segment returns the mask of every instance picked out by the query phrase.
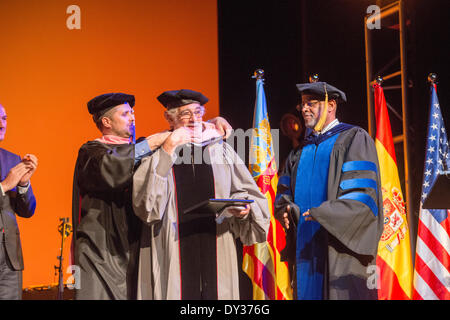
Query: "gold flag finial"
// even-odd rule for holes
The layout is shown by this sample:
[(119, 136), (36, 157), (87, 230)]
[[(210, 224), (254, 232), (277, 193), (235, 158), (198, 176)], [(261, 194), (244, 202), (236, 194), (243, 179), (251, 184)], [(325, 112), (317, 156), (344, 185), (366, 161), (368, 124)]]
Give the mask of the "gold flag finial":
[(255, 70), (253, 75), (252, 78), (256, 78), (258, 80), (262, 80), (260, 79), (264, 80), (264, 70), (262, 69), (258, 69), (256, 70)]
[(377, 76), (377, 79), (376, 77), (375, 81), (379, 86), (381, 86), (384, 80), (382, 76)]
[(319, 82), (319, 76), (317, 73), (315, 74), (310, 75), (309, 80), (310, 83), (314, 83)]
[(435, 73), (430, 73), (428, 76), (428, 82), (430, 82), (430, 84), (435, 85), (433, 84), (437, 84), (437, 74)]

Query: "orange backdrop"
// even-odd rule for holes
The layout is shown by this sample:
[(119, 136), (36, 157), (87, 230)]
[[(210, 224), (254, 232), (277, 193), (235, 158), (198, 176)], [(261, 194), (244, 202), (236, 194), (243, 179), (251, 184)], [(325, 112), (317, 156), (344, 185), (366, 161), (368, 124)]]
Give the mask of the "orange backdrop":
[[(8, 116), (8, 126), (5, 140), (0, 143), (1, 147), (18, 154), (33, 153), (39, 158), (39, 166), (31, 181), (37, 200), (37, 210), (31, 219), (18, 218), (25, 260), (24, 287), (58, 282), (54, 269), (60, 249), (61, 237), (57, 230), (60, 217), (71, 217), (71, 200), (73, 169), (79, 147), (86, 141), (100, 136), (87, 110), (86, 102), (96, 95), (108, 92), (124, 92), (136, 95), (135, 111), (137, 136), (144, 136), (166, 128), (162, 107), (155, 98), (163, 91), (184, 88), (201, 91), (210, 98), (205, 118), (218, 115), (218, 58), (216, 1), (205, 0), (25, 0), (0, 0), (0, 102), (6, 109)], [(73, 15), (65, 12), (72, 3), (80, 7), (81, 29), (69, 30), (65, 22)], [(70, 238), (65, 241), (64, 270), (69, 264)]]

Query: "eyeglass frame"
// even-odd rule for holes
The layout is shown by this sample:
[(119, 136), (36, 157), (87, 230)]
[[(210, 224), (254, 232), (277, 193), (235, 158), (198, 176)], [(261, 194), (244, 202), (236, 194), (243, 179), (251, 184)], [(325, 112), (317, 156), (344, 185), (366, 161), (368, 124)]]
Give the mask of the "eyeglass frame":
[(315, 107), (319, 104), (320, 104), (321, 100), (308, 100), (310, 101), (303, 102), (299, 102), (297, 110), (299, 111), (304, 108), (305, 104), (306, 105), (310, 108)]
[[(202, 106), (195, 108), (194, 112), (193, 112), (190, 110), (184, 110), (178, 113), (177, 116), (178, 120), (185, 120), (193, 118), (191, 117), (195, 117), (199, 118), (204, 116), (205, 112), (206, 112), (204, 107)], [(187, 117), (187, 113), (189, 113), (189, 117)], [(183, 116), (182, 113), (185, 113)]]

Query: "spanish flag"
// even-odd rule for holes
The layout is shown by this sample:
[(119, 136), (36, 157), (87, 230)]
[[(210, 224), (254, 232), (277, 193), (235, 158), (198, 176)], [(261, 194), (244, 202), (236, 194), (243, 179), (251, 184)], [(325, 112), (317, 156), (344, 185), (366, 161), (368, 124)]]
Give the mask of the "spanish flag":
[(399, 179), (394, 146), (386, 102), (383, 90), (379, 84), (374, 84), (375, 110), (377, 129), (375, 143), (379, 162), (383, 200), (384, 220), (384, 230), (378, 248), (377, 265), (379, 269), (379, 283), (378, 298), (381, 300), (408, 300), (412, 298), (412, 282), (413, 272), (411, 254), (409, 230), (408, 227), (404, 200)]
[(268, 118), (266, 101), (263, 84), (263, 79), (258, 78), (256, 85), (257, 87), (253, 131), (250, 144), (250, 171), (258, 186), (267, 199), (271, 215), (270, 224), (267, 241), (250, 246), (244, 246), (243, 269), (252, 281), (253, 287), (253, 300), (292, 300), (292, 294), (287, 263), (280, 261), (280, 251), (285, 247), (285, 235), (284, 230), (280, 224), (274, 217), (273, 212), (273, 208), (278, 180), (272, 137)]

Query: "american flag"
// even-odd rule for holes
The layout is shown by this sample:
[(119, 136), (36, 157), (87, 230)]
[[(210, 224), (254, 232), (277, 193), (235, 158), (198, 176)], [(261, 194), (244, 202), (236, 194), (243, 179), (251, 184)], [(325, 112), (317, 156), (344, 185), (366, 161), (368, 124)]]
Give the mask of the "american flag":
[(437, 89), (435, 83), (431, 87), (431, 100), (428, 129), (426, 148), (426, 153), (419, 218), (414, 277), (414, 288), (413, 299), (439, 300), (446, 300), (450, 299), (450, 217), (449, 219), (450, 210), (446, 209), (423, 209), (422, 205), (430, 192), (438, 176), (444, 169), (444, 162), (450, 169), (449, 144), (437, 95)]

